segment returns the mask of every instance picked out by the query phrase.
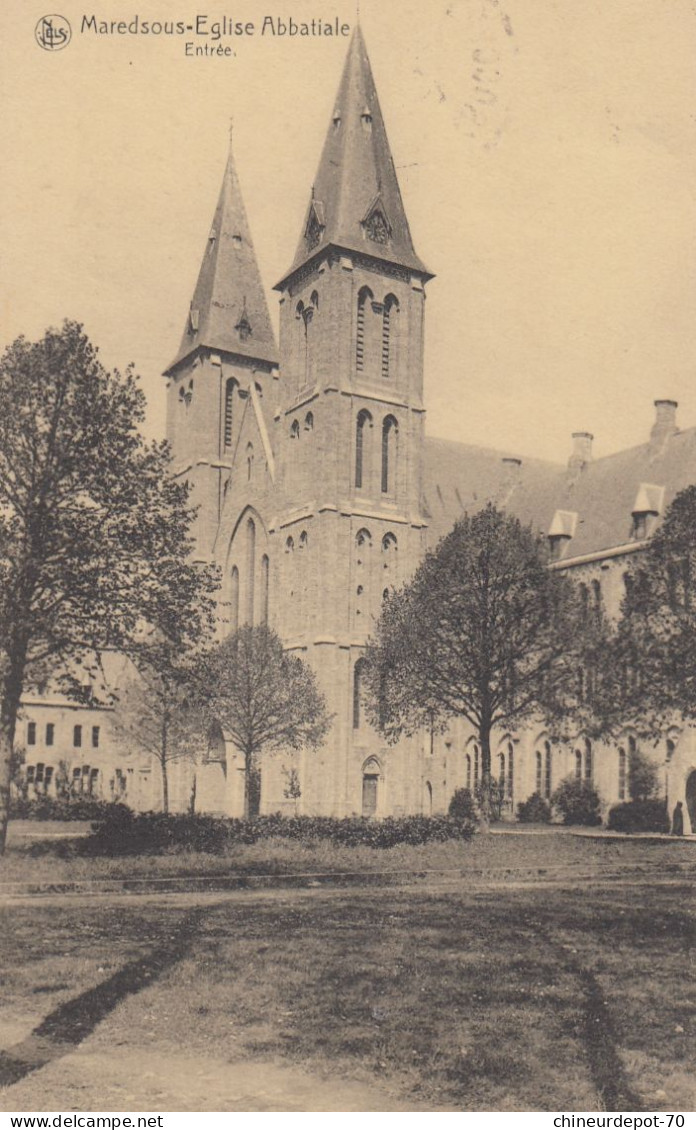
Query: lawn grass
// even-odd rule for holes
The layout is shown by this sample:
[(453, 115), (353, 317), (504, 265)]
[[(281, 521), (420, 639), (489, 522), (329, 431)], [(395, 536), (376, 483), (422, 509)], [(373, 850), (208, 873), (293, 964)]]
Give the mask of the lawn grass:
[(690, 1110), (694, 1101), (690, 1067), (694, 1057), (696, 1006), (688, 979), (694, 952), (693, 889), (686, 885), (654, 886), (648, 884), (467, 890), (463, 882), (442, 893), (419, 891), (285, 892), (227, 899), (201, 908), (194, 921), (189, 910), (166, 903), (37, 905), (15, 907), (4, 949), (1, 986), (7, 1009), (39, 1019), (129, 963), (169, 946), (187, 919), (186, 952), (137, 993), (127, 995), (103, 1018), (88, 1041), (95, 1050), (143, 1049), (164, 1054), (180, 1051), (236, 1062), (261, 1059), (291, 1061), (315, 1072), (374, 1082), (435, 1110), (451, 1104), (462, 1110)]
[(387, 849), (335, 845), (323, 839), (304, 843), (277, 838), (247, 845), (237, 844), (221, 855), (198, 852), (173, 851), (167, 854), (118, 857), (92, 857), (83, 855), (86, 840), (23, 839), (11, 834), (7, 854), (0, 859), (0, 884), (23, 883), (34, 885), (176, 877), (340, 874), (357, 876), (382, 872), (439, 872), (456, 871), (502, 877), (522, 871), (550, 874), (560, 869), (587, 876), (638, 868), (651, 873), (668, 874), (685, 865), (696, 864), (696, 843), (681, 841), (574, 836), (563, 830), (533, 836), (527, 831), (476, 836), (473, 840), (399, 846)]

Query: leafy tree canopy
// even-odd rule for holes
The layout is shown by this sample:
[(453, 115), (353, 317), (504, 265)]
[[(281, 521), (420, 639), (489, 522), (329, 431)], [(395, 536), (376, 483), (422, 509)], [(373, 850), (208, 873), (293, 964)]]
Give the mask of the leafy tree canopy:
[(69, 669), (107, 648), (135, 653), (152, 630), (178, 646), (196, 638), (209, 625), (216, 572), (195, 567), (190, 559), (188, 488), (169, 475), (169, 453), (166, 444), (146, 443), (140, 432), (146, 402), (131, 367), (124, 374), (106, 371), (80, 325), (67, 321), (61, 330), (49, 330), (39, 342), (16, 339), (0, 360), (0, 833), (0, 850), (4, 842), (10, 759), (20, 697), (26, 680), (39, 678), (46, 670)]
[(298, 657), (286, 652), (279, 637), (267, 626), (244, 626), (211, 651), (204, 668), (203, 681), (207, 689), (207, 708), (211, 723), (218, 723), (226, 737), (245, 757), (245, 814), (256, 815), (258, 801), (257, 790), (260, 755), (286, 749), (315, 748), (321, 744), (328, 730), (331, 719), (311, 668)]
[(667, 512), (662, 524), (629, 574), (613, 661), (621, 676), (621, 705), (624, 719), (636, 719), (643, 733), (662, 734), (669, 724), (682, 718), (696, 719), (696, 515), (696, 486), (691, 486), (677, 495)]
[(475, 515), (464, 517), (423, 561), (412, 581), (386, 599), (367, 656), (368, 709), (373, 723), (391, 740), (425, 726), (445, 727), (454, 716), (466, 718), (480, 738), (484, 787), (490, 780), (490, 738), (493, 727), (511, 728), (540, 713), (560, 717), (576, 703), (577, 665), (584, 636), (577, 593), (567, 576), (549, 569), (545, 541), (515, 519), (490, 505)]

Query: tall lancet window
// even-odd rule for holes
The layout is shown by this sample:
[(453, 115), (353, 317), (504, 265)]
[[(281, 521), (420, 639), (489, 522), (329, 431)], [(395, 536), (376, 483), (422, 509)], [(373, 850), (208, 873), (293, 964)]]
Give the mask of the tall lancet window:
[(299, 301), (296, 307), (296, 323), (297, 357), (296, 361), (297, 369), (297, 390), (302, 389), (306, 383), (308, 364), (308, 310), (303, 301)]
[(265, 553), (261, 559), (261, 594), (260, 623), (264, 625), (268, 624), (269, 590), (269, 558)]
[(239, 571), (236, 565), (231, 569), (230, 588), (230, 621), (232, 634), (239, 629), (239, 598), (240, 594)]
[(399, 305), (395, 295), (389, 294), (384, 301), (382, 316), (382, 344), (381, 371), (383, 379), (389, 379), (395, 373), (395, 350), (398, 331), (398, 325)]
[(229, 378), (226, 383), (225, 387), (224, 410), (224, 445), (227, 449), (232, 446), (233, 426), (234, 396), (237, 383), (234, 378)]
[(398, 432), (398, 424), (396, 418), (390, 415), (384, 419), (382, 429), (382, 456), (381, 489), (383, 493), (395, 494), (396, 464), (396, 455)]
[(304, 313), (306, 346), (305, 385), (312, 386), (316, 380), (317, 358), (317, 322), (319, 307), (319, 296), (317, 291), (312, 291), (310, 302)]
[(254, 621), (254, 593), (255, 571), (256, 533), (256, 528), (253, 519), (249, 518), (246, 524), (246, 599), (245, 617), (247, 624), (252, 625)]
[(355, 479), (355, 488), (362, 488), (369, 485), (370, 451), (369, 452), (370, 434), (372, 427), (372, 416), (366, 408), (358, 413), (356, 425)]
[(358, 294), (358, 298), (356, 328), (356, 371), (360, 373), (365, 370), (365, 353), (366, 343), (365, 339), (366, 329), (366, 311), (371, 310), (371, 304), (374, 296), (368, 287), (363, 287)]

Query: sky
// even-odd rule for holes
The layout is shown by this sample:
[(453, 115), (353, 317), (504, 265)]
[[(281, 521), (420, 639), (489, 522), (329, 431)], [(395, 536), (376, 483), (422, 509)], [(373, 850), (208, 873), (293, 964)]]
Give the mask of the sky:
[[(598, 456), (647, 440), (657, 398), (678, 399), (680, 426), (696, 426), (695, 333), (696, 7), (685, 0), (361, 0), (360, 16), (416, 249), (436, 277), (427, 287), (425, 386), (428, 434), (564, 462), (570, 453), (572, 431), (590, 430)], [(33, 37), (45, 0), (4, 0), (0, 17), (0, 146), (5, 157), (0, 192), (0, 335), (3, 346), (21, 333), (32, 339), (68, 317), (82, 322), (108, 368), (134, 363), (148, 398), (148, 432), (164, 435), (164, 381), (160, 373), (176, 354), (224, 172), (231, 117), (238, 172), (272, 317), (277, 327), (276, 283), (293, 259), (349, 39), (260, 35), (263, 16), (355, 24), (354, 2), (242, 0), (200, 8), (194, 0), (95, 0), (97, 7), (81, 7), (82, 0), (52, 0), (72, 27), (72, 40), (62, 51), (44, 51)], [(194, 36), (97, 35), (82, 28), (83, 17), (129, 22), (195, 20), (197, 15), (256, 23), (256, 35), (223, 39), (230, 56), (186, 57), (185, 46)]]

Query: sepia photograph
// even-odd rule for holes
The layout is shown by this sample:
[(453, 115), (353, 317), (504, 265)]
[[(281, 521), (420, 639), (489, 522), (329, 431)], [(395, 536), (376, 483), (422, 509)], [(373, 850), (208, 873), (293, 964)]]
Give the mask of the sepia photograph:
[(58, 0), (60, 13), (35, 0), (6, 0), (0, 15), (0, 245), (0, 906), (0, 1106), (11, 1126), (177, 1128), (176, 1114), (332, 1112), (549, 1114), (548, 1126), (684, 1126), (695, 1105), (696, 1015), (696, 255), (696, 9), (690, 0), (344, 0), (199, 9), (184, 0)]

